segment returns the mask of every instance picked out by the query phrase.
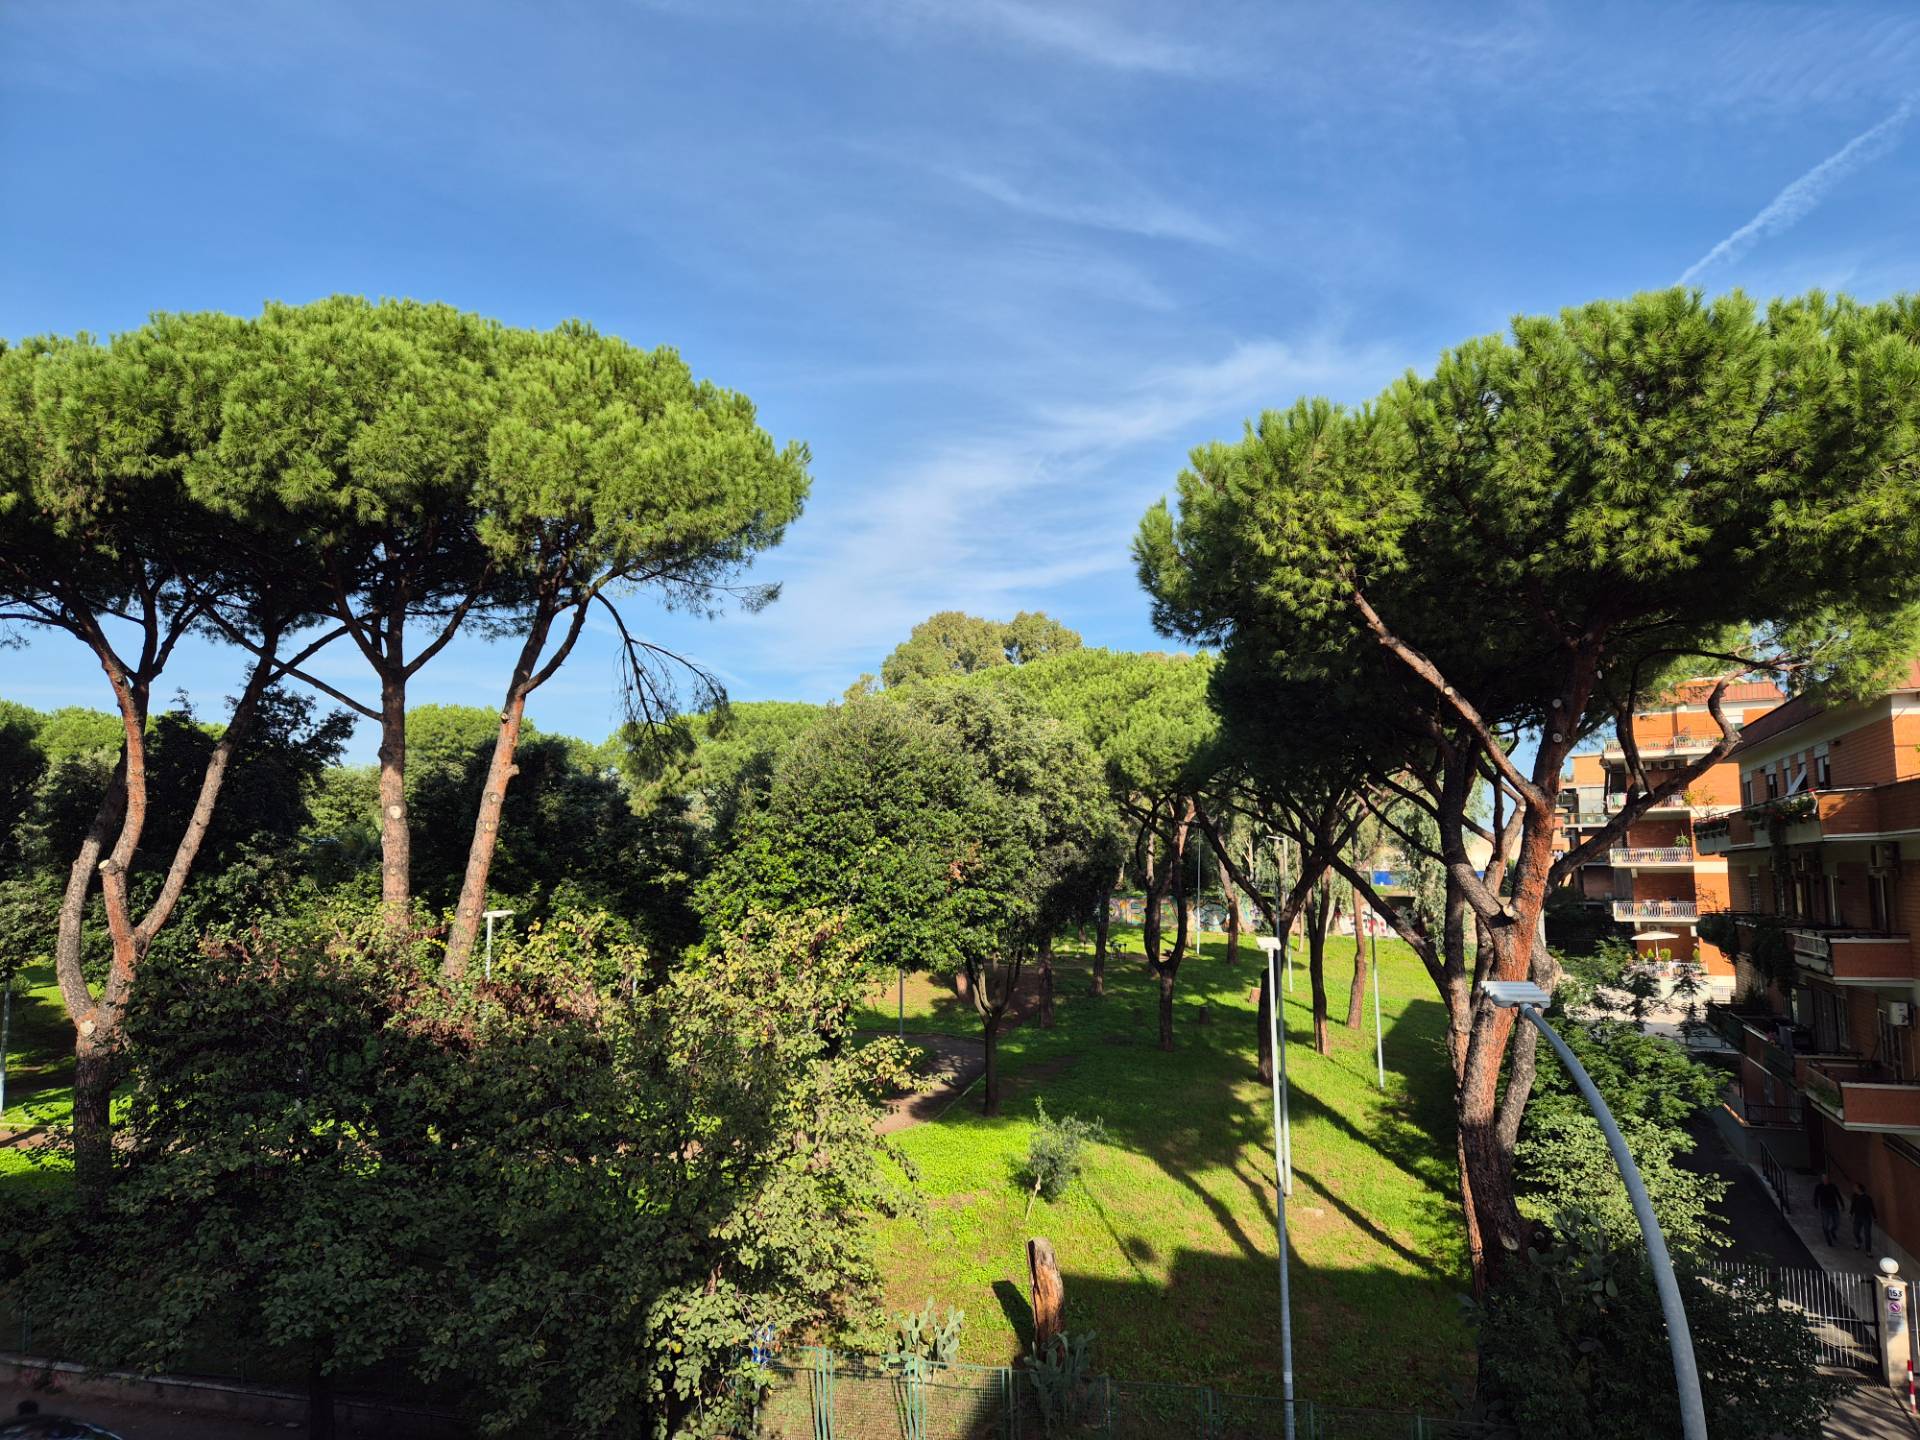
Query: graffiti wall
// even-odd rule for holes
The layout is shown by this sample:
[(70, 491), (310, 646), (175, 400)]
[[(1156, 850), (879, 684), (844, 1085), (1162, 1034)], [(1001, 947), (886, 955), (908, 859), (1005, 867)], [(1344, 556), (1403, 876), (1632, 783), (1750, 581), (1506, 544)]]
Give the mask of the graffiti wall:
[[(1137, 895), (1113, 895), (1108, 906), (1110, 923), (1133, 925), (1143, 925), (1145, 920), (1146, 897)], [(1228, 915), (1225, 904), (1217, 899), (1202, 901), (1198, 908), (1199, 929), (1208, 932), (1225, 931)], [(1249, 901), (1238, 897), (1242, 928), (1250, 932), (1259, 926), (1261, 918), (1258, 909)], [(1176, 922), (1174, 903), (1169, 897), (1161, 900), (1161, 921), (1169, 930)]]

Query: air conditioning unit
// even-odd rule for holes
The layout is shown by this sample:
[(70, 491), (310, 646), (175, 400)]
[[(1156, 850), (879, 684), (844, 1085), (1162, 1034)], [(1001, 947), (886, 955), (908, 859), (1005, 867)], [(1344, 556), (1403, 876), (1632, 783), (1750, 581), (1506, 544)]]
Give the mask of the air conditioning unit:
[(1900, 862), (1899, 842), (1874, 842), (1869, 845), (1868, 867), (1871, 874), (1883, 875), (1898, 869)]
[(1887, 1024), (1894, 1027), (1904, 1027), (1911, 1026), (1913, 1022), (1913, 1005), (1908, 1002), (1889, 1002), (1886, 1007)]

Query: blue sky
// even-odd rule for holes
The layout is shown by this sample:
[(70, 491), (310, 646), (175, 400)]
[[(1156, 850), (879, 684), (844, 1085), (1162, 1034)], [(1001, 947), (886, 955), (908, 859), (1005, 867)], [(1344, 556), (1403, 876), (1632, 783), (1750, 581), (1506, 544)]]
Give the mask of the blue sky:
[[(783, 600), (759, 615), (695, 623), (636, 606), (656, 637), (700, 657), (742, 698), (833, 698), (930, 611), (1046, 609), (1102, 645), (1155, 646), (1126, 547), (1142, 509), (1169, 489), (1188, 449), (1306, 392), (1359, 401), (1450, 344), (1528, 312), (1680, 281), (1765, 295), (1822, 286), (1874, 297), (1920, 285), (1920, 12), (1905, 4), (1130, 5), (971, 0), (487, 4), (12, 2), (0, 8), (0, 148), (7, 192), (0, 244), (0, 334), (117, 330), (158, 309), (254, 309), (338, 291), (435, 298), (527, 326), (581, 316), (640, 345), (675, 344), (700, 374), (753, 395), (771, 432), (810, 443), (816, 487), (806, 515), (754, 576), (783, 583)], [(531, 706), (536, 724), (598, 738), (616, 719), (610, 644), (595, 633)], [(0, 652), (0, 694), (36, 705), (107, 702), (104, 683), (71, 641)], [(424, 669), (414, 699), (497, 705), (509, 658), (475, 640)], [(240, 670), (234, 654), (205, 645), (178, 658), (171, 679), (216, 712)], [(317, 668), (365, 692), (358, 658), (341, 648)]]

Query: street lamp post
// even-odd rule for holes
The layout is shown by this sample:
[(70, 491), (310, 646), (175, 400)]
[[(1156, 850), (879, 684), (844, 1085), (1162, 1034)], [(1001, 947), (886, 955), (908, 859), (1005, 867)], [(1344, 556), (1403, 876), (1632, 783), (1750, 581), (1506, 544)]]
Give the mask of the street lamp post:
[(1641, 1176), (1612, 1115), (1584, 1067), (1541, 1014), (1550, 997), (1543, 988), (1531, 981), (1487, 981), (1480, 987), (1494, 1005), (1516, 1009), (1547, 1039), (1595, 1114), (1625, 1184), (1647, 1248), (1668, 1334), (1685, 1440), (1707, 1440), (1704, 1407), (1689, 1325), (1668, 1250)]
[[(1376, 1033), (1376, 1064), (1379, 1090), (1384, 1094), (1384, 1055), (1380, 997), (1379, 963), (1377, 949), (1378, 927), (1376, 922), (1369, 925), (1369, 944), (1371, 960), (1373, 1003)], [(1378, 922), (1369, 907), (1368, 913), (1370, 920)]]
[(516, 912), (508, 909), (492, 909), (484, 912), (484, 917), (487, 923), (484, 971), (486, 978), (490, 979), (493, 947), (494, 925), (497, 919), (511, 918)]
[(1276, 1061), (1272, 1073), (1274, 1154), (1276, 1167), (1276, 1213), (1281, 1314), (1281, 1347), (1285, 1440), (1295, 1440), (1294, 1385), (1290, 1300), (1289, 1243), (1286, 1206), (1291, 1187), (1290, 1134), (1286, 1066), (1286, 1027), (1281, 1018), (1281, 999), (1277, 987), (1277, 968), (1274, 948), (1267, 947), (1270, 1041)]

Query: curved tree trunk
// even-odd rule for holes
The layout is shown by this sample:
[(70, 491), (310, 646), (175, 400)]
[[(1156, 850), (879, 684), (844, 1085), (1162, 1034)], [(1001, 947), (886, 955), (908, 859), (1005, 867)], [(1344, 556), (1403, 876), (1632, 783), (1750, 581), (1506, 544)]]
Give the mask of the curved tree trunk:
[(1309, 961), (1315, 1049), (1322, 1055), (1329, 1055), (1331, 1051), (1325, 978), (1325, 952), (1327, 935), (1332, 913), (1330, 885), (1310, 908), (1308, 927)]
[(381, 671), (379, 782), (382, 905), (389, 924), (397, 928), (409, 922), (411, 906), (410, 871), (410, 833), (406, 802), (406, 679), (404, 669), (397, 666)]
[(1353, 890), (1352, 905), (1355, 944), (1353, 974), (1345, 1023), (1349, 1029), (1358, 1028), (1363, 1024), (1365, 996), (1368, 977), (1368, 949), (1362, 918), (1364, 910), (1357, 885)]
[(983, 1113), (988, 1116), (996, 1116), (1000, 1113), (1001, 1101), (997, 1043), (1000, 1018), (997, 1014), (983, 1017), (984, 1077)]
[(1220, 877), (1227, 913), (1226, 924), (1226, 951), (1229, 964), (1237, 964), (1240, 941), (1240, 916), (1238, 896), (1228, 870), (1223, 865)]
[(1259, 1079), (1270, 1084), (1274, 1077), (1274, 1056), (1272, 1040), (1272, 1011), (1273, 997), (1270, 992), (1267, 969), (1263, 967), (1259, 978), (1257, 1011), (1258, 1017), (1257, 1068)]
[(1095, 923), (1095, 941), (1090, 992), (1093, 996), (1103, 996), (1105, 992), (1104, 979), (1110, 929), (1110, 911), (1113, 891), (1109, 890), (1101, 899), (1100, 907)]
[(1152, 968), (1159, 981), (1159, 1048), (1163, 1051), (1173, 1051), (1173, 1004), (1177, 975), (1189, 942), (1189, 909), (1184, 883), (1184, 853), (1192, 832), (1193, 804), (1187, 800), (1176, 826), (1170, 847), (1167, 871), (1173, 895), (1176, 929), (1172, 949), (1165, 959), (1152, 961)]
[(481, 930), (491, 863), (495, 852), (507, 788), (518, 769), (514, 759), (523, 724), (528, 696), (548, 679), (566, 659), (581, 632), (587, 612), (587, 601), (578, 602), (561, 642), (543, 666), (540, 662), (557, 617), (565, 611), (554, 607), (551, 595), (532, 619), (510, 682), (487, 774), (442, 969), (447, 978), (457, 978), (465, 973)]

